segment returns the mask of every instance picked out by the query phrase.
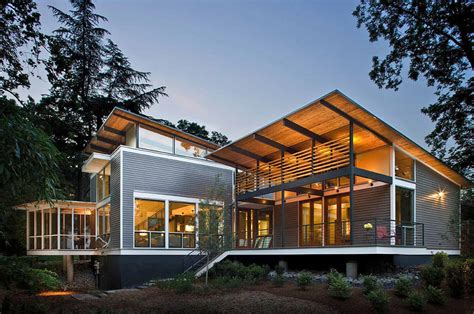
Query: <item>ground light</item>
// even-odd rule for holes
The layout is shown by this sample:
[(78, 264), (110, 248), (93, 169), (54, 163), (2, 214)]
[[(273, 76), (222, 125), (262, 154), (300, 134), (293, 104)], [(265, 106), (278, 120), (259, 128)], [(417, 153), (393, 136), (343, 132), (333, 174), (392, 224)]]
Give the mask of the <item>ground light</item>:
[(45, 297), (56, 296), (62, 296), (71, 295), (77, 293), (74, 291), (43, 291), (45, 292), (38, 293), (37, 296)]

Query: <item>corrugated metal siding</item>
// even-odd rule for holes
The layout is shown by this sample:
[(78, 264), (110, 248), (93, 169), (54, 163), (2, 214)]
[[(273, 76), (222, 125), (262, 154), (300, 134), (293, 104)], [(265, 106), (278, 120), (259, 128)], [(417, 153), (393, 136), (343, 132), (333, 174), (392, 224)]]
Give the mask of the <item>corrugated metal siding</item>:
[(233, 171), (205, 165), (196, 164), (188, 162), (163, 158), (159, 156), (153, 156), (124, 151), (123, 156), (123, 248), (133, 248), (133, 192), (135, 191), (158, 194), (163, 194), (193, 198), (205, 198), (208, 193), (210, 188), (214, 185), (216, 176), (221, 173), (221, 180), (225, 185), (229, 205), (232, 199), (232, 179)]
[(282, 227), (283, 229), (285, 233), (284, 240), (285, 241), (284, 246), (287, 247), (294, 247), (298, 246), (298, 240), (299, 206), (299, 202), (294, 202), (290, 203), (285, 203), (285, 226), (281, 226), (281, 205), (274, 206), (274, 247), (282, 247), (281, 238)]
[[(427, 248), (440, 249), (459, 249), (458, 238), (449, 231), (450, 221), (459, 211), (460, 193), (459, 187), (422, 164), (416, 163), (416, 183), (417, 187), (416, 194), (416, 221), (424, 224), (425, 245)], [(437, 191), (445, 191), (444, 197), (441, 200), (437, 195)]]
[(386, 185), (382, 186), (374, 187), (353, 191), (353, 222), (352, 226), (353, 230), (353, 238), (354, 244), (373, 244), (373, 238), (368, 239), (363, 228), (364, 223), (370, 223), (375, 224), (375, 218), (378, 222), (377, 224), (378, 228), (389, 228), (390, 212), (390, 185)]
[(120, 184), (120, 154), (117, 154), (110, 162), (111, 166), (110, 189), (111, 194), (110, 205), (110, 219), (111, 235), (110, 239), (109, 248), (120, 248)]
[(96, 191), (96, 174), (95, 174), (90, 177), (90, 184), (89, 193), (90, 201), (92, 202), (96, 202), (96, 196), (97, 198)]

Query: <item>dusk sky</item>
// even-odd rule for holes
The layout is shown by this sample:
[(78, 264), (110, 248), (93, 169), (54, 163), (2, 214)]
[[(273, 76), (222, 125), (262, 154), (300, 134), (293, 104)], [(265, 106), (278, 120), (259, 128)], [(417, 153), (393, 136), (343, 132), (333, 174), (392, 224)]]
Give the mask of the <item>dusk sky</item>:
[[(235, 140), (333, 90), (338, 89), (425, 148), (424, 137), (433, 129), (433, 123), (419, 110), (435, 100), (432, 88), (427, 88), (424, 81), (414, 82), (405, 80), (399, 91), (380, 90), (368, 77), (373, 55), (384, 56), (388, 48), (384, 42), (370, 43), (366, 29), (356, 29), (356, 19), (351, 15), (358, 1), (203, 1), (104, 0), (96, 2), (97, 12), (110, 20), (101, 26), (111, 31), (111, 37), (129, 58), (135, 70), (150, 71), (153, 86), (165, 86), (169, 97), (162, 100), (144, 113), (175, 122), (182, 118), (206, 125), (208, 130), (217, 130)], [(69, 3), (64, 0), (39, 0), (38, 4), (42, 17), (42, 30), (47, 33), (59, 26), (46, 5), (52, 5), (64, 10), (70, 9)], [(37, 100), (49, 89), (45, 76), (42, 81), (34, 80), (31, 89), (25, 93)]]

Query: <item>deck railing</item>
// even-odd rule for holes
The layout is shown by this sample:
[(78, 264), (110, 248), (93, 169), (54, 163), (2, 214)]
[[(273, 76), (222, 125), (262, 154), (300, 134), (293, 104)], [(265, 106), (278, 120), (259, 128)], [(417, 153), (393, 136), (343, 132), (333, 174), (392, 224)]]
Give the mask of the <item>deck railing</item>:
[(349, 137), (339, 138), (295, 153), (267, 163), (262, 162), (255, 168), (238, 172), (236, 180), (236, 188), (237, 194), (241, 194), (254, 191), (292, 181), (312, 175), (338, 169), (345, 166), (349, 165)]

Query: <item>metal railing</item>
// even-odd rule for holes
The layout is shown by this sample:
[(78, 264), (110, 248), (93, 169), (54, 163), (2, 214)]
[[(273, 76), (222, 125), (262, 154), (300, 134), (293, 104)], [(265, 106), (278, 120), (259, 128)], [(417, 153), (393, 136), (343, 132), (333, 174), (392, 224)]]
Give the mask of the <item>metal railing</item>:
[(333, 170), (349, 165), (350, 160), (349, 153), (349, 137), (344, 137), (339, 139), (330, 141), (295, 153), (267, 163), (262, 162), (255, 168), (238, 172), (236, 179), (236, 190), (237, 194), (241, 194), (254, 191), (292, 181), (308, 176)]

